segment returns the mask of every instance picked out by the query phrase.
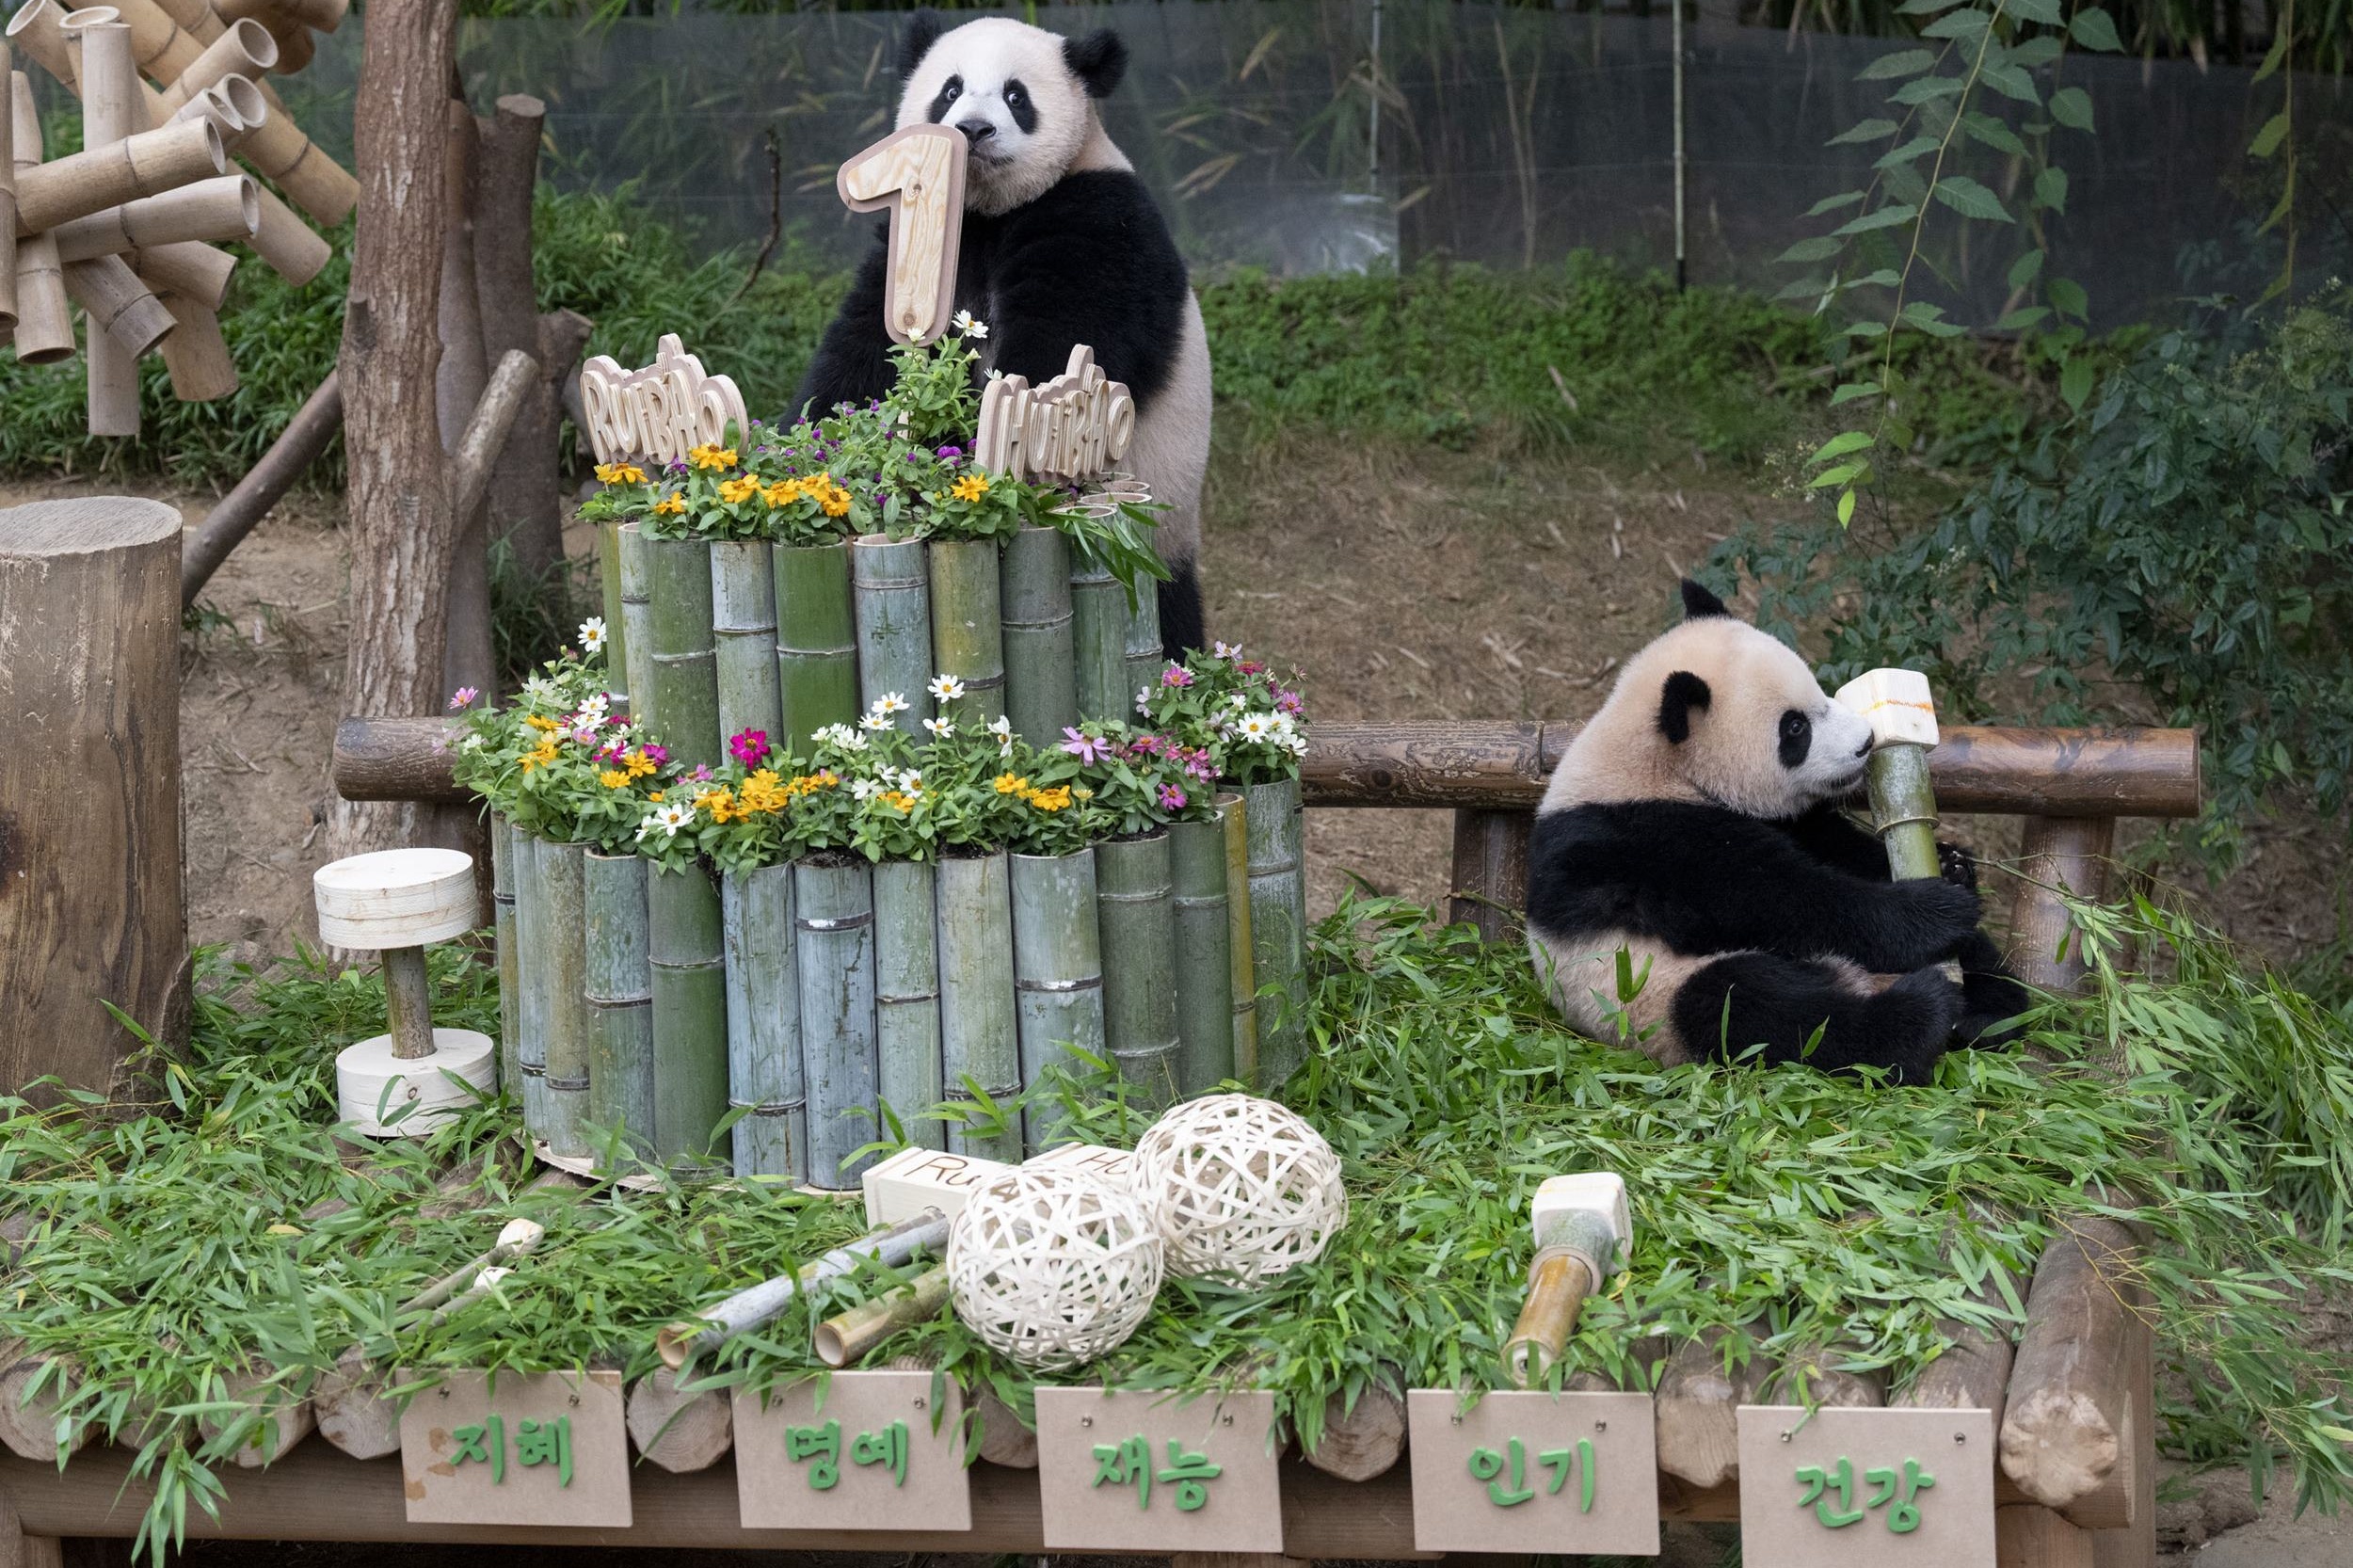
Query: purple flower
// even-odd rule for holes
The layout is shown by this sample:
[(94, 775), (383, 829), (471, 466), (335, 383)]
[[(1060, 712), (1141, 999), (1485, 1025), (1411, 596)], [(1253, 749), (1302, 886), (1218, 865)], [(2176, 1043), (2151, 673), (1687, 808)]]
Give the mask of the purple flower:
[(1164, 672), (1161, 680), (1162, 686), (1173, 688), (1186, 688), (1193, 684), (1194, 677), (1191, 672), (1180, 665), (1171, 664)]
[(642, 748), (645, 756), (659, 766), (667, 763), (669, 760), (669, 754), (665, 746), (656, 744), (648, 744)]
[(963, 454), (961, 447), (952, 444), (940, 446), (935, 449), (935, 456), (945, 459), (953, 459), (961, 457)]
[(699, 782), (709, 781), (713, 776), (710, 767), (706, 764), (697, 764), (688, 776), (691, 781)]
[(729, 750), (739, 762), (747, 769), (755, 768), (771, 749), (764, 730), (747, 728), (734, 735), (729, 742)]
[(477, 688), (465, 686), (457, 689), (449, 701), (449, 710), (454, 711), (465, 708), (476, 699), (480, 694)]
[(1278, 690), (1275, 695), (1274, 705), (1277, 710), (1294, 715), (1300, 714), (1303, 711), (1303, 702), (1300, 694), (1291, 691)]
[(1182, 790), (1173, 784), (1163, 784), (1159, 787), (1158, 792), (1160, 803), (1164, 809), (1171, 811), (1181, 810), (1188, 805), (1188, 797)]
[(1111, 750), (1108, 742), (1087, 736), (1076, 728), (1064, 727), (1064, 739), (1060, 749), (1078, 758), (1084, 764), (1093, 765), (1108, 757)]
[(1159, 756), (1162, 743), (1160, 737), (1149, 733), (1134, 737), (1128, 748), (1131, 754), (1148, 757)]

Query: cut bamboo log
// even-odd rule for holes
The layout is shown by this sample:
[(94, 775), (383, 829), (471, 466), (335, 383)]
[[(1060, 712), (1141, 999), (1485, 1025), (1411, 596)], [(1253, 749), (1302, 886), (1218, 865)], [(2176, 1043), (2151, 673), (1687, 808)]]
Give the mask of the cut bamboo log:
[(654, 1079), (653, 1146), (658, 1158), (679, 1169), (704, 1169), (723, 1159), (712, 1149), (716, 1127), (727, 1115), (728, 1054), (723, 920), (718, 888), (708, 871), (697, 865), (675, 872), (655, 865), (648, 875), (648, 922), (652, 1007)]
[[(897, 696), (908, 706), (893, 714), (893, 722), (904, 732), (921, 738), (920, 721), (935, 715), (927, 683), (936, 671), (931, 644), (929, 592), (924, 543), (920, 540), (895, 541), (874, 533), (856, 539), (851, 547), (860, 702), (869, 708), (885, 696)], [(795, 734), (795, 744), (806, 744), (805, 736)]]
[(968, 1405), (975, 1414), (979, 1435), (977, 1449), (980, 1458), (994, 1465), (1010, 1469), (1035, 1470), (1039, 1464), (1036, 1435), (998, 1395), (991, 1384), (981, 1380), (965, 1390)]
[[(1059, 856), (1016, 855), (1010, 857), (1015, 977), (1017, 1002), (1021, 1077), (1025, 1085), (1036, 1086), (1075, 1049), (1099, 1058), (1104, 1050), (1105, 1023), (1095, 849), (1086, 847)], [(1026, 1111), (1027, 1144), (1032, 1152), (1045, 1146), (1061, 1129), (1050, 1107), (1033, 1105)]]
[(769, 543), (764, 540), (722, 540), (709, 546), (719, 733), (729, 740), (747, 730), (758, 731), (780, 750), (787, 735), (780, 705), (776, 576)]
[(1365, 1482), (1385, 1474), (1403, 1456), (1407, 1442), (1406, 1408), (1401, 1397), (1383, 1381), (1368, 1380), (1351, 1405), (1344, 1390), (1335, 1390), (1324, 1401), (1322, 1440), (1312, 1449), (1302, 1449), (1305, 1462), (1324, 1473), (1349, 1482)]
[(517, 1027), (520, 1077), (516, 1081), (527, 1136), (544, 1137), (548, 1114), (545, 1077), (547, 1039), (553, 1004), (550, 992), (551, 977), (542, 950), (551, 939), (545, 929), (553, 916), (542, 888), (542, 840), (519, 829), (514, 832), (511, 854), (516, 913), (516, 940), (519, 972)]
[(2027, 1320), (2015, 1352), (2000, 1434), (2002, 1471), (2030, 1497), (2087, 1528), (2118, 1528), (2134, 1522), (2132, 1354), (2138, 1289), (2132, 1277), (2137, 1241), (2124, 1224), (2085, 1215), (2069, 1220), (2045, 1246), (2027, 1298)]
[(261, 1361), (245, 1370), (225, 1378), (223, 1396), (244, 1407), (242, 1414), (199, 1416), (196, 1428), (207, 1442), (216, 1442), (249, 1418), (250, 1424), (233, 1453), (233, 1462), (240, 1468), (264, 1468), (280, 1460), (314, 1429), (315, 1414), (307, 1393), (297, 1393), (276, 1367)]
[(226, 299), (229, 281), (236, 264), (235, 257), (201, 242), (177, 242), (145, 248), (129, 258), (142, 280), (156, 292), (189, 298), (217, 312)]
[[(88, 432), (94, 436), (136, 437), (141, 425), (137, 359), (177, 326), (177, 322), (120, 256), (64, 263), (64, 281), (69, 297), (81, 306), (89, 324), (85, 335)], [(93, 8), (72, 14), (65, 24), (82, 100), (84, 157), (126, 146), (132, 132), (144, 126), (129, 27), (119, 21), (100, 20), (120, 13)]]
[[(269, 267), (297, 286), (312, 280), (332, 258), (332, 248), (269, 187), (256, 184), (258, 215), (248, 245)], [(271, 112), (258, 87), (246, 76), (232, 72), (173, 112), (172, 120), (206, 119), (220, 130), (227, 151), (235, 153)]]
[(1107, 569), (1074, 561), (1071, 582), (1076, 699), (1081, 720), (1125, 720), (1131, 712), (1133, 686), (1128, 683), (1127, 663), (1128, 605), (1125, 587)]
[(584, 856), (584, 999), (590, 1029), (586, 1120), (608, 1138), (618, 1132), (626, 1148), (640, 1156), (651, 1153), (654, 1124), (655, 1075), (647, 862), (633, 855), (609, 855), (591, 849)]
[(1022, 528), (1006, 545), (1000, 564), (1000, 607), (1005, 674), (1005, 712), (1015, 733), (1035, 748), (1059, 744), (1064, 728), (1079, 721), (1068, 539), (1057, 529), (1032, 525)]
[(879, 1077), (875, 1017), (874, 905), (871, 872), (864, 859), (844, 854), (793, 863), (794, 928), (805, 1076), (808, 1180), (823, 1190), (853, 1190), (869, 1160), (852, 1160), (853, 1152), (874, 1139)]
[(70, 1455), (87, 1446), (97, 1431), (87, 1419), (69, 1419), (65, 1440), (60, 1443), (61, 1410), (80, 1383), (78, 1368), (70, 1358), (24, 1354), (20, 1344), (0, 1343), (0, 1447), (30, 1462), (55, 1465), (62, 1453)]
[(157, 83), (170, 83), (179, 77), (202, 53), (205, 46), (185, 30), (153, 0), (109, 0), (109, 8), (114, 9), (129, 31), (136, 63), (140, 73)]
[[(210, 577), (225, 558), (318, 457), (342, 426), (343, 404), (339, 376), (331, 370), (261, 458), (212, 509), (196, 536), (187, 543), (183, 553), (181, 595), (183, 609), (193, 605)], [(510, 1075), (503, 1080), (511, 1090), (518, 1080)]]
[(678, 1373), (665, 1366), (632, 1384), (627, 1396), (625, 1420), (631, 1439), (645, 1462), (671, 1474), (688, 1474), (707, 1469), (728, 1452), (733, 1443), (731, 1399), (726, 1389), (679, 1390)]
[(821, 1322), (813, 1333), (815, 1354), (827, 1368), (840, 1368), (855, 1365), (896, 1332), (936, 1317), (948, 1304), (950, 1290), (944, 1264), (925, 1271), (910, 1282)]
[(1195, 1096), (1234, 1076), (1233, 979), (1225, 827), (1222, 811), (1207, 819), (1176, 823), (1169, 827), (1175, 939), (1175, 996), (1178, 1046), (1174, 1070), (1178, 1097)]
[[(348, 217), (357, 202), (360, 185), (352, 175), (312, 143), (279, 104), (273, 104), (273, 114), (251, 133), (241, 148), (241, 155), (276, 184), (295, 206), (324, 226), (335, 228)], [(243, 67), (234, 67), (238, 74), (252, 74)]]
[(216, 313), (198, 302), (176, 296), (161, 296), (162, 301), (176, 322), (175, 328), (161, 340), (160, 347), (175, 399), (184, 402), (211, 402), (235, 392), (239, 379)]
[[(13, 251), (9, 286), (14, 297), (14, 345), (18, 361), (26, 364), (54, 364), (72, 356), (77, 348), (55, 241), (46, 232), (19, 240), (21, 222), (15, 189), (25, 172), (42, 163), (42, 143), (39, 115), (26, 76), (22, 72), (9, 72), (10, 163), (9, 245)], [(14, 37), (17, 30), (13, 21), (8, 35)], [(20, 21), (29, 7), (17, 14)]]
[(590, 1152), (586, 1132), (591, 1080), (592, 1024), (585, 980), (586, 940), (585, 844), (541, 842), (538, 851), (538, 897), (543, 903), (533, 958), (542, 968), (548, 1009), (543, 1051), (547, 1115), (540, 1134), (552, 1155), (580, 1159)]
[(62, 24), (69, 11), (56, 0), (25, 0), (9, 18), (4, 33), (8, 42), (25, 56), (39, 62), (54, 79), (78, 93), (74, 65)]
[(1254, 981), (1260, 1000), (1257, 1020), (1257, 1092), (1272, 1093), (1300, 1064), (1305, 1054), (1305, 1024), (1304, 819), (1297, 779), (1250, 785), (1244, 788)]
[(623, 679), (630, 696), (630, 712), (640, 732), (662, 733), (651, 677), (650, 567), (648, 543), (637, 521), (606, 524), (611, 533), (621, 610)]
[(866, 1258), (894, 1269), (905, 1265), (920, 1250), (944, 1255), (951, 1222), (936, 1209), (927, 1209), (835, 1248), (791, 1273), (775, 1276), (663, 1328), (656, 1336), (656, 1348), (664, 1365), (675, 1370), (683, 1368), (695, 1358), (716, 1350), (729, 1338), (769, 1321), (798, 1300), (806, 1288), (850, 1273)]
[(992, 540), (968, 541), (933, 540), (927, 547), (932, 653), (937, 671), (962, 680), (966, 692), (954, 717), (961, 724), (985, 723), (1005, 714), (1005, 668), (1000, 597), (1000, 585), (997, 545)]
[(168, 79), (157, 95), (157, 107), (168, 118), (232, 74), (256, 81), (280, 64), (280, 48), (266, 27), (247, 19), (227, 25), (220, 35), (204, 46), (182, 72)]
[[(782, 749), (806, 750), (816, 729), (835, 724), (854, 724), (859, 715), (857, 636), (851, 579), (851, 550), (846, 541), (824, 546), (774, 547), (774, 678), (777, 680)], [(923, 676), (919, 676), (914, 688), (920, 692)]]
[(1248, 833), (1246, 802), (1241, 792), (1222, 792), (1215, 798), (1225, 837), (1229, 942), (1232, 1053), (1232, 1077), (1244, 1085), (1258, 1083), (1257, 984), (1248, 878)]
[(489, 837), (492, 850), (494, 937), (500, 987), (499, 1068), (501, 1088), (521, 1105), (523, 1080), (520, 1052), (520, 964), (516, 908), (515, 858), (519, 830), (505, 817), (493, 813), (489, 821)]
[(908, 1144), (936, 1149), (947, 1146), (943, 1124), (924, 1116), (943, 1098), (941, 1014), (936, 869), (930, 861), (885, 860), (873, 866), (879, 1097), (899, 1119)]
[(648, 538), (641, 541), (647, 563), (648, 665), (654, 725), (678, 762), (716, 766), (727, 760), (720, 729), (709, 541), (699, 538)]
[(340, 1451), (357, 1460), (377, 1459), (399, 1451), (399, 1402), (384, 1397), (385, 1381), (356, 1344), (343, 1352), (332, 1368), (318, 1373), (311, 1396), (317, 1429), (323, 1438)]
[(226, 173), (226, 161), (218, 130), (209, 121), (180, 121), (133, 135), (120, 141), (29, 168), (19, 166), (17, 227), (20, 239), (120, 203)]
[[(1023, 1066), (1016, 1005), (1014, 941), (1009, 861), (1000, 852), (990, 856), (948, 856), (939, 862), (936, 872), (941, 1055), (945, 1094), (951, 1100), (968, 1101), (974, 1086), (999, 1104), (1021, 1092)], [(1020, 1159), (1022, 1133), (1017, 1121), (1001, 1128), (950, 1124), (947, 1145), (954, 1153), (1015, 1162)]]
[(1157, 584), (1147, 578), (1143, 581), (1129, 604), (1123, 596), (1122, 609), (1125, 616), (1123, 646), (1126, 674), (1122, 691), (1130, 700), (1158, 684), (1164, 666)]
[[(154, 347), (178, 326), (175, 318), (120, 255), (103, 255), (63, 264), (63, 274), (67, 296), (85, 311), (93, 328), (102, 333), (131, 361)], [(93, 428), (93, 434), (136, 434), (136, 368), (127, 373), (132, 376), (131, 431)]]
[(721, 882), (726, 952), (730, 1106), (744, 1112), (731, 1129), (735, 1175), (786, 1176), (796, 1183), (808, 1180), (807, 1102), (805, 1092), (792, 868), (777, 864), (745, 872), (728, 872)]
[(1106, 1054), (1144, 1104), (1157, 1109), (1174, 1102), (1176, 1091), (1175, 1069), (1178, 1048), (1174, 967), (1176, 939), (1170, 839), (1164, 829), (1137, 839), (1108, 840), (1096, 845), (1097, 907), (1102, 954)]
[(1773, 1365), (1751, 1345), (1745, 1364), (1727, 1369), (1722, 1346), (1727, 1331), (1718, 1330), (1677, 1347), (1669, 1358), (1657, 1388), (1655, 1408), (1657, 1451), (1659, 1470), (1705, 1490), (1737, 1480), (1739, 1470), (1736, 1407), (1756, 1402)]
[(219, 0), (211, 8), (224, 20), (274, 18), (323, 32), (333, 32), (339, 28), (348, 9), (348, 0)]

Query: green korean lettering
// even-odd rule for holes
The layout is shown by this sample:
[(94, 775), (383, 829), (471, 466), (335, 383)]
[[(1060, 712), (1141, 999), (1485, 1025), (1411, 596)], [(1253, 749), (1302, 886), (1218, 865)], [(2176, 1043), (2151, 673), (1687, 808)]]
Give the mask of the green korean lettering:
[(456, 1446), (451, 1460), (452, 1470), (469, 1462), (490, 1465), (492, 1484), (503, 1484), (505, 1463), (505, 1443), (503, 1418), (494, 1413), (487, 1416), (481, 1424), (457, 1427), (450, 1433)]
[(787, 1426), (785, 1432), (788, 1461), (795, 1464), (809, 1462), (807, 1478), (811, 1490), (828, 1491), (838, 1483), (840, 1443), (840, 1424), (837, 1418), (817, 1426)]
[(1190, 1512), (1200, 1510), (1208, 1500), (1207, 1482), (1222, 1474), (1222, 1466), (1210, 1463), (1204, 1452), (1186, 1452), (1177, 1440), (1167, 1441), (1169, 1465), (1157, 1474), (1161, 1482), (1174, 1484), (1176, 1508), (1180, 1512)]
[(1574, 1447), (1543, 1451), (1537, 1455), (1539, 1464), (1551, 1469), (1552, 1475), (1546, 1488), (1547, 1496), (1560, 1495), (1573, 1468), (1579, 1478), (1579, 1512), (1591, 1513), (1595, 1490), (1594, 1451), (1591, 1440), (1580, 1438)]
[(573, 1477), (573, 1461), (569, 1417), (565, 1416), (545, 1422), (523, 1420), (518, 1424), (515, 1445), (518, 1464), (527, 1467), (550, 1464), (556, 1466), (559, 1487), (568, 1489)]
[(1511, 1437), (1507, 1443), (1510, 1478), (1508, 1487), (1500, 1478), (1507, 1467), (1506, 1455), (1491, 1448), (1475, 1448), (1468, 1458), (1468, 1467), (1473, 1479), (1486, 1482), (1490, 1504), (1500, 1507), (1515, 1506), (1534, 1497), (1534, 1490), (1524, 1486), (1526, 1452), (1524, 1444), (1518, 1437)]
[[(1817, 1520), (1827, 1528), (1842, 1528), (1863, 1520), (1865, 1512), (1853, 1508), (1853, 1477), (1851, 1462), (1842, 1455), (1833, 1471), (1827, 1473), (1817, 1465), (1800, 1466), (1794, 1477), (1805, 1489), (1798, 1506), (1814, 1508)], [(1836, 1493), (1837, 1506), (1833, 1509), (1829, 1492)]]
[(1097, 1463), (1097, 1468), (1091, 1486), (1098, 1488), (1106, 1484), (1122, 1485), (1132, 1484), (1137, 1488), (1140, 1511), (1148, 1510), (1153, 1475), (1149, 1446), (1144, 1436), (1140, 1433), (1117, 1445), (1093, 1447), (1092, 1452)]
[(853, 1441), (852, 1461), (858, 1465), (884, 1464), (891, 1471), (894, 1486), (904, 1487), (907, 1468), (908, 1431), (905, 1421), (893, 1421), (878, 1432), (860, 1432)]

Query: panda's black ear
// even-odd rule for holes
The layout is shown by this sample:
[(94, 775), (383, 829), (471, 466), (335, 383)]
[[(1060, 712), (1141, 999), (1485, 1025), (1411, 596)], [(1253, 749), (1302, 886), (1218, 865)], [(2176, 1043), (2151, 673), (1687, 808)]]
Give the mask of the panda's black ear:
[(1064, 40), (1064, 60), (1090, 97), (1099, 99), (1109, 97), (1121, 83), (1128, 63), (1128, 48), (1115, 31), (1104, 27), (1082, 37)]
[(1672, 744), (1681, 744), (1689, 738), (1690, 731), (1690, 714), (1694, 710), (1705, 712), (1711, 706), (1712, 693), (1706, 681), (1691, 672), (1678, 670), (1670, 675), (1663, 684), (1658, 724), (1660, 730)]
[(903, 83), (912, 76), (923, 56), (947, 29), (946, 22), (938, 12), (927, 8), (916, 10), (910, 15), (899, 40), (898, 72)]
[(1728, 616), (1729, 612), (1722, 600), (1707, 588), (1691, 578), (1685, 577), (1680, 584), (1681, 598), (1686, 619)]

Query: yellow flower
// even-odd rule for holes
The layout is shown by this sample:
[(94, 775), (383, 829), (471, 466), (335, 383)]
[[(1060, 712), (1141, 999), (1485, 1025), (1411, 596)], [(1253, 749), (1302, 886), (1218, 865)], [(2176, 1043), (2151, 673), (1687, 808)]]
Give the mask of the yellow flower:
[(686, 507), (682, 499), (674, 494), (663, 498), (654, 504), (652, 510), (656, 515), (673, 515), (684, 513)]
[(737, 809), (736, 799), (731, 790), (724, 788), (701, 792), (694, 798), (693, 805), (698, 810), (708, 810), (715, 824), (723, 824), (744, 814)]
[(658, 804), (663, 803), (665, 798), (665, 792), (651, 792), (648, 798), (650, 802)]
[(968, 503), (976, 502), (988, 491), (989, 486), (984, 474), (975, 472), (965, 475), (954, 482), (952, 488), (957, 498)]
[(552, 740), (546, 740), (531, 752), (525, 755), (521, 760), (523, 770), (527, 775), (534, 767), (552, 764), (557, 759), (556, 744)]
[(1082, 802), (1093, 798), (1094, 792), (1088, 788), (1081, 786), (1069, 791), (1075, 799)]
[(545, 732), (560, 731), (563, 727), (557, 722), (539, 715), (525, 715), (524, 723), (531, 728)]
[(608, 485), (638, 485), (646, 482), (646, 476), (642, 469), (632, 464), (625, 463), (597, 464), (594, 472), (599, 481)]
[(1072, 793), (1069, 786), (1058, 786), (1052, 789), (1033, 791), (1025, 797), (1034, 808), (1047, 812), (1055, 812), (1071, 805)]
[(730, 504), (739, 504), (748, 499), (760, 488), (759, 482), (746, 474), (722, 483), (718, 486), (718, 493), (722, 502)]
[(657, 771), (657, 765), (640, 749), (631, 749), (623, 759), (623, 767), (631, 779), (649, 776)]
[(613, 769), (603, 771), (599, 774), (599, 781), (605, 789), (614, 790), (625, 787), (630, 782), (630, 776), (622, 770)]
[(801, 481), (794, 479), (786, 479), (768, 488), (763, 494), (764, 501), (770, 507), (779, 507), (790, 504), (803, 498), (805, 491)]
[(712, 444), (702, 444), (690, 450), (689, 458), (695, 468), (708, 470), (723, 470), (734, 466), (739, 458), (736, 449), (718, 447)]
[(1003, 794), (1026, 795), (1030, 789), (1028, 781), (1008, 771), (992, 780), (997, 793)]
[(828, 476), (820, 474), (821, 489), (812, 482), (811, 492), (819, 502), (823, 512), (829, 517), (840, 517), (847, 514), (851, 508), (852, 499), (850, 493)]

